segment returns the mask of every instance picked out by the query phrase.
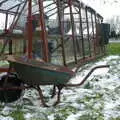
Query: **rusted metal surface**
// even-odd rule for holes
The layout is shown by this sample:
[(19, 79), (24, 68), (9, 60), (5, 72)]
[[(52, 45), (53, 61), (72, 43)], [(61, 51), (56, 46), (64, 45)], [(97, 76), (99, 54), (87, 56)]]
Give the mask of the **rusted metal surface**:
[(46, 30), (45, 25), (44, 17), (44, 13), (43, 0), (38, 0), (39, 7), (40, 19), (40, 23), (42, 31), (42, 36), (43, 44), (43, 48), (44, 58), (45, 62), (48, 62), (49, 61), (48, 54), (48, 43)]
[[(95, 14), (93, 13), (96, 13), (92, 11), (91, 14), (91, 18), (92, 26), (93, 38), (93, 44), (94, 48), (93, 46), (94, 50), (94, 56), (96, 56), (96, 51), (95, 38), (95, 22), (94, 24), (95, 18)], [(93, 20), (94, 18), (94, 22)]]
[[(18, 15), (15, 21), (14, 19), (13, 22), (10, 27), (9, 29), (11, 34), (12, 32), (13, 34), (13, 31), (15, 27), (17, 24), (18, 20), (19, 20), (22, 13), (24, 9), (27, 4), (27, 0), (25, 0), (25, 1), (21, 10), (19, 14), (16, 13), (15, 16), (16, 16), (16, 14)], [(15, 17), (14, 18), (15, 20)]]
[(16, 58), (11, 56), (7, 58), (9, 59), (8, 60), (15, 70), (19, 76), (21, 80), (22, 80), (26, 83), (30, 85), (49, 85), (54, 84), (58, 85), (61, 84), (65, 84), (72, 76), (73, 78), (74, 72), (66, 67), (55, 65), (50, 64), (43, 62), (38, 62), (34, 60), (25, 60), (20, 58)]
[[(70, 62), (74, 63), (78, 63), (79, 60), (83, 58), (86, 58), (89, 54), (91, 58), (92, 57), (100, 54), (103, 52), (105, 52), (105, 47), (104, 45), (102, 46), (99, 45), (99, 39), (100, 39), (98, 35), (99, 34), (96, 28), (97, 24), (101, 23), (103, 19), (101, 15), (100, 15), (93, 9), (76, 0), (74, 1), (68, 0), (70, 1), (65, 2), (57, 0), (56, 2), (54, 1), (53, 1), (47, 5), (43, 5), (43, 3), (46, 1), (42, 0), (39, 0), (38, 3), (38, 7), (39, 5), (38, 11), (33, 11), (32, 13), (32, 5), (30, 5), (30, 1), (24, 0), (26, 1), (21, 2), (20, 4), (14, 5), (8, 8), (6, 14), (6, 19), (5, 30), (7, 27), (7, 14), (9, 14), (9, 11), (15, 8), (16, 8), (16, 13), (14, 13), (14, 17), (13, 22), (9, 29), (9, 31), (10, 35), (13, 31), (21, 15), (22, 11), (25, 7), (27, 2), (29, 3), (28, 6), (29, 8), (27, 9), (28, 13), (28, 24), (29, 22), (28, 29), (29, 33), (26, 38), (30, 39), (26, 42), (27, 50), (29, 58), (32, 58), (32, 50), (33, 46), (32, 42), (33, 34), (32, 28), (33, 23), (33, 19), (31, 14), (35, 14), (35, 12), (37, 12), (41, 15), (40, 16), (39, 20), (40, 22), (41, 33), (40, 40), (44, 42), (42, 42), (43, 49), (42, 51), (43, 55), (43, 59), (47, 62), (52, 62), (50, 57), (49, 54), (53, 54), (56, 52), (61, 55), (62, 61), (62, 65), (67, 66), (69, 62), (69, 61), (68, 57), (73, 58), (75, 59)], [(62, 41), (57, 43), (60, 43), (58, 49), (53, 49), (55, 50), (54, 53), (50, 53), (50, 51), (48, 49), (48, 41), (50, 41), (49, 36), (50, 35), (46, 32), (46, 28), (44, 14), (49, 18), (57, 14), (58, 18), (57, 16), (59, 26), (57, 29), (61, 30), (60, 31), (59, 35), (61, 36), (60, 39)], [(68, 35), (68, 33), (64, 33), (65, 29), (64, 27), (66, 23), (66, 16), (69, 16), (69, 22), (71, 23), (70, 28), (71, 26), (71, 33)], [(71, 42), (71, 38), (73, 42), (72, 45), (72, 49), (66, 47), (70, 47), (67, 44), (66, 36), (70, 36), (68, 42)], [(78, 32), (78, 28), (76, 28), (76, 26), (79, 22), (79, 34), (74, 32), (77, 30)], [(86, 51), (86, 47), (84, 46), (88, 46), (89, 52), (88, 54)], [(91, 36), (90, 32), (90, 28), (92, 28), (92, 38), (89, 36)], [(68, 53), (72, 53), (72, 56), (68, 54), (67, 53), (65, 49), (70, 52)], [(19, 9), (21, 5), (23, 5), (24, 4), (21, 11)], [(88, 20), (88, 14), (91, 14), (90, 18)], [(79, 19), (77, 21), (75, 17), (76, 16), (78, 16)], [(83, 32), (87, 29), (87, 34)], [(80, 11), (84, 11), (85, 12), (85, 16), (82, 12)], [(65, 11), (66, 9), (70, 9), (66, 12)], [(11, 49), (13, 43), (11, 43)], [(95, 17), (95, 20), (92, 19)], [(55, 59), (57, 58), (53, 58), (51, 59)], [(54, 7), (51, 6), (55, 5), (54, 6)], [(91, 21), (91, 23), (88, 22)], [(84, 36), (87, 36), (87, 39), (86, 37)], [(85, 19), (86, 16), (86, 21)], [(92, 40), (93, 42), (90, 41)], [(49, 11), (48, 9), (49, 7)], [(18, 13), (19, 11), (19, 15)], [(86, 25), (86, 29), (85, 27)], [(61, 52), (60, 50), (61, 48)]]
[(8, 13), (6, 13), (5, 25), (5, 30), (7, 30), (7, 26), (8, 20)]
[(80, 30), (82, 43), (82, 55), (84, 59), (85, 57), (84, 44), (83, 31), (82, 18), (82, 12), (81, 14), (82, 6), (80, 2), (79, 5), (79, 12), (80, 24)]
[(97, 66), (91, 69), (91, 70), (83, 79), (80, 83), (76, 84), (67, 84), (64, 86), (69, 87), (75, 87), (80, 86), (85, 83), (85, 82), (88, 78), (96, 69), (103, 68), (107, 67), (108, 69), (109, 65), (99, 65), (101, 66)]
[(76, 46), (75, 34), (74, 31), (75, 33), (75, 28), (73, 15), (72, 6), (72, 0), (67, 1), (70, 3), (68, 3), (70, 11), (70, 16), (72, 29), (72, 36), (71, 36), (73, 41), (73, 45), (74, 55), (75, 62), (77, 65), (77, 59)]
[[(76, 68), (75, 72), (77, 72), (80, 66), (89, 61), (91, 61), (104, 54), (106, 45), (100, 45), (101, 36), (98, 27), (103, 21), (103, 17), (90, 7), (85, 5), (78, 0), (74, 0), (63, 1), (59, 0), (53, 1), (47, 5), (44, 5), (45, 0), (38, 0), (38, 4), (32, 6), (32, 0), (26, 0), (18, 4), (12, 6), (7, 9), (0, 9), (0, 13), (6, 13), (5, 26), (4, 25), (5, 32), (1, 35), (4, 39), (3, 38), (4, 43), (1, 50), (0, 55), (6, 55), (5, 51), (5, 47), (9, 44), (9, 54), (15, 54), (13, 51), (14, 41), (12, 37), (11, 37), (13, 32), (16, 28), (17, 25), (19, 20), (22, 15), (24, 10), (25, 14), (24, 14), (27, 18), (26, 24), (22, 30), (24, 31), (25, 37), (24, 43), (27, 44), (22, 46), (24, 50), (23, 54), (27, 54), (28, 58), (26, 62), (17, 60), (14, 61), (10, 60), (12, 66), (20, 76), (23, 81), (24, 79), (24, 83), (31, 86), (13, 87), (0, 87), (0, 91), (21, 90), (30, 88), (34, 88), (38, 90), (43, 106), (47, 107), (49, 106), (45, 103), (42, 91), (39, 85), (54, 85), (53, 92), (53, 97), (55, 94), (56, 85), (58, 89), (57, 99), (56, 103), (53, 105), (57, 105), (60, 101), (60, 94), (63, 87), (76, 87), (82, 85), (88, 78), (92, 74), (94, 70), (105, 67), (109, 67), (108, 65), (104, 65), (95, 67), (89, 72), (79, 84), (67, 84), (69, 80), (75, 73), (66, 67), (57, 66), (52, 63), (59, 64), (52, 60), (56, 59), (56, 61), (60, 61), (59, 65), (65, 66), (69, 66), (72, 62)], [(33, 55), (33, 39), (37, 39), (41, 41), (40, 43), (42, 47), (42, 55), (38, 57), (40, 60), (43, 59), (42, 62), (34, 62), (32, 61)], [(12, 70), (13, 72), (14, 69), (6, 68), (0, 68), (0, 72), (8, 72), (8, 76)], [(10, 26), (8, 24), (8, 16), (13, 14), (13, 20)], [(3, 0), (0, 2), (0, 6), (6, 2), (10, 0)], [(38, 26), (39, 28), (39, 36), (34, 36), (37, 31)], [(49, 23), (53, 18), (52, 25), (52, 29), (50, 29)], [(54, 41), (53, 47), (49, 46), (49, 42)], [(38, 16), (37, 21), (34, 19), (34, 15), (36, 15), (36, 12)], [(24, 74), (25, 66), (29, 66), (26, 71), (28, 72)], [(37, 6), (37, 10), (34, 11), (33, 7)], [(16, 40), (14, 44), (19, 44)], [(17, 62), (21, 64), (17, 67)], [(91, 35), (90, 28), (92, 28), (92, 33)], [(13, 9), (15, 8), (17, 9), (14, 12)], [(7, 79), (6, 77), (5, 83), (7, 83)], [(27, 28), (27, 36), (26, 33), (26, 26)], [(48, 32), (54, 32), (51, 34)], [(16, 54), (19, 54), (18, 50)], [(35, 68), (32, 71), (31, 68)], [(24, 60), (26, 59), (24, 55)], [(30, 59), (32, 62), (29, 62)], [(68, 9), (67, 11), (66, 13), (66, 9)], [(50, 64), (46, 63), (49, 62)], [(34, 31), (33, 29), (34, 26)]]
[(66, 65), (66, 59), (65, 54), (64, 41), (64, 35), (63, 26), (62, 22), (63, 24), (62, 20), (61, 16), (62, 18), (61, 11), (61, 4), (59, 0), (57, 0), (57, 3), (58, 13), (59, 27), (61, 34), (61, 41), (62, 51), (63, 61), (63, 65), (67, 66)]
[(90, 45), (88, 45), (90, 53), (90, 57), (91, 55), (91, 51), (90, 38), (89, 27), (88, 14), (88, 10), (86, 6), (85, 10), (86, 18), (87, 30), (87, 36), (88, 44)]
[[(38, 91), (40, 96), (41, 102), (44, 107), (51, 107), (48, 105), (47, 105), (44, 99), (44, 97), (41, 89), (40, 86), (36, 86), (38, 87), (36, 88)], [(58, 87), (57, 85), (58, 90), (57, 99), (55, 103), (53, 103), (53, 105), (50, 106), (56, 106), (58, 103), (59, 105), (60, 99), (60, 97), (61, 91), (63, 87), (64, 86), (59, 85)]]
[(18, 14), (20, 13), (12, 11), (11, 11), (0, 9), (0, 13), (7, 13), (11, 15)]
[(32, 23), (32, 0), (29, 0), (28, 3), (28, 30), (27, 28), (28, 32), (28, 58), (31, 59), (32, 57), (32, 42), (33, 38), (32, 40), (33, 36), (32, 33), (33, 35), (32, 30), (33, 30)]
[(8, 72), (8, 69), (10, 68), (4, 68), (0, 67), (0, 72)]

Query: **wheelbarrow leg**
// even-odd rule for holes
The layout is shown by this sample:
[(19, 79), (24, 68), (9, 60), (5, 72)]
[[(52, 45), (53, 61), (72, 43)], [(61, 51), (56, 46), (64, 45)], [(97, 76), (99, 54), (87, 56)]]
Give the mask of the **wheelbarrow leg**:
[(57, 100), (53, 106), (56, 106), (60, 101), (61, 89), (62, 91), (63, 86), (61, 85), (59, 85), (57, 86), (58, 90)]
[[(44, 95), (43, 97), (42, 91), (40, 87), (41, 86), (37, 86), (37, 89), (39, 93), (42, 105), (45, 107), (51, 107), (47, 105), (44, 100)], [(60, 97), (61, 91), (63, 87), (63, 85), (57, 85), (58, 90), (57, 99), (57, 101), (51, 106), (56, 106), (60, 101)], [(55, 85), (54, 88), (56, 87)]]
[(51, 99), (52, 98), (56, 95), (56, 85), (54, 85), (53, 88)]
[(45, 107), (50, 107), (45, 103), (43, 94), (41, 89), (40, 86), (37, 86), (37, 89), (39, 93), (42, 105)]

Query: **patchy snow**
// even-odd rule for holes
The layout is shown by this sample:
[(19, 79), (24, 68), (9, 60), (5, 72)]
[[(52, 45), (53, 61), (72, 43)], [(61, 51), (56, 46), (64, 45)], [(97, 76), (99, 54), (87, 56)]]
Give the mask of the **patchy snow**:
[(28, 120), (34, 116), (30, 113), (28, 113), (24, 115), (24, 118), (27, 120)]
[(10, 106), (6, 106), (2, 109), (1, 114), (6, 116), (7, 114), (8, 116), (10, 112), (13, 111), (13, 108), (9, 107)]
[(0, 66), (7, 65), (9, 64), (7, 61), (3, 60), (1, 61), (0, 62)]
[[(12, 112), (17, 110), (22, 111), (25, 120), (56, 120), (109, 120), (113, 120), (120, 119), (120, 56), (109, 56), (97, 62), (87, 64), (81, 67), (78, 72), (74, 78), (72, 78), (70, 82), (75, 83), (79, 83), (90, 70), (94, 67), (98, 65), (103, 65), (105, 64), (110, 65), (110, 68), (104, 68), (96, 70), (88, 79), (85, 83), (85, 84), (79, 87), (68, 87), (63, 89), (61, 95), (61, 100), (60, 104), (55, 107), (51, 107), (47, 108), (42, 107), (41, 102), (40, 102), (38, 93), (35, 89), (25, 90), (24, 93), (23, 98), (13, 103), (10, 103), (6, 104), (0, 103), (0, 120), (13, 120), (16, 118), (11, 118), (10, 115)], [(53, 99), (50, 98), (50, 94), (52, 93), (52, 86), (43, 86), (42, 89), (45, 96), (45, 100), (50, 104), (54, 102), (56, 97)]]
[(11, 117), (5, 117), (0, 115), (0, 120), (15, 120)]

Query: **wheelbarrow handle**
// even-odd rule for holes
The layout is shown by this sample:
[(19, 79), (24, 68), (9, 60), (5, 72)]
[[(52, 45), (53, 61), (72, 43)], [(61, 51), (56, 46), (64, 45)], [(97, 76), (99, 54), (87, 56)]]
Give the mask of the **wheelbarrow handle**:
[(67, 84), (64, 86), (68, 87), (72, 87), (79, 86), (83, 84), (84, 84), (84, 83), (88, 78), (95, 70), (99, 68), (103, 68), (107, 67), (107, 68), (111, 66), (107, 65), (100, 65), (98, 66), (97, 66), (91, 69), (89, 73), (85, 76), (81, 82), (77, 84)]

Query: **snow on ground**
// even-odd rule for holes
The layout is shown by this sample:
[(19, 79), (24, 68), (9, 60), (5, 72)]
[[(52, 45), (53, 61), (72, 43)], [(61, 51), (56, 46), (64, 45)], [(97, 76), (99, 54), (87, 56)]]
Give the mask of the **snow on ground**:
[[(11, 117), (11, 114), (16, 111), (17, 111), (23, 114), (25, 120), (116, 120), (120, 119), (120, 66), (120, 56), (109, 56), (97, 62), (87, 64), (81, 67), (75, 77), (71, 79), (72, 84), (73, 83), (78, 83), (90, 70), (92, 68), (97, 65), (101, 65), (108, 64), (110, 65), (110, 68), (104, 68), (96, 70), (89, 78), (84, 85), (83, 85), (79, 87), (65, 88), (62, 90), (61, 99), (61, 103), (55, 107), (44, 108), (41, 104), (39, 98), (38, 93), (35, 89), (25, 90), (23, 97), (17, 101), (13, 103), (0, 103), (0, 120), (17, 120), (13, 117), (15, 116)], [(52, 86), (45, 86), (47, 87), (42, 87), (42, 88), (44, 92), (46, 101), (50, 100), (48, 104), (50, 104), (56, 99), (50, 99), (50, 95), (52, 88)]]

